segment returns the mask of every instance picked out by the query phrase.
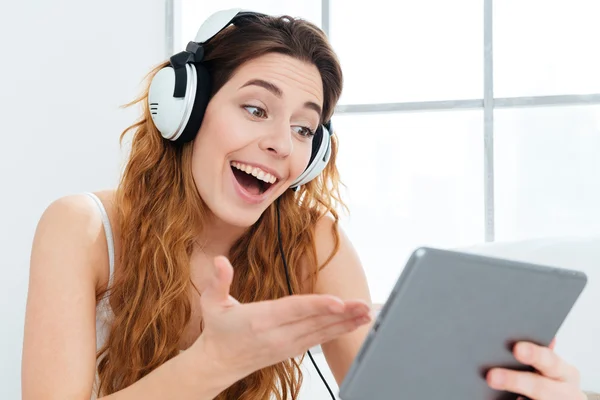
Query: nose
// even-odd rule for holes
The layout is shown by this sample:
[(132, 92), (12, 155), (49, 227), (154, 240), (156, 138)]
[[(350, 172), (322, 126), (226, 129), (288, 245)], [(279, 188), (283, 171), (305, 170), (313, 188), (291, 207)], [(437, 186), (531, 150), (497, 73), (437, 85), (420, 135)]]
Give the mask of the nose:
[(290, 125), (285, 123), (283, 124), (274, 124), (266, 129), (264, 136), (261, 139), (259, 145), (261, 149), (279, 158), (287, 158), (291, 153), (293, 148), (293, 144)]

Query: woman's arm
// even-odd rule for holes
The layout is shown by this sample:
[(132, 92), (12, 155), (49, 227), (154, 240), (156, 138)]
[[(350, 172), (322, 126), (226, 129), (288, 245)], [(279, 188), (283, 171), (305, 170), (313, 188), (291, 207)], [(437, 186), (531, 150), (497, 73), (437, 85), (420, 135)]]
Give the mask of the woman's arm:
[[(25, 400), (33, 399), (90, 400), (96, 369), (96, 345), (95, 326), (96, 290), (108, 281), (108, 265), (107, 246), (101, 219), (96, 208), (86, 196), (71, 196), (59, 200), (50, 205), (41, 218), (36, 231), (32, 248), (28, 297), (27, 302), (22, 363), (22, 395)], [(106, 398), (111, 399), (211, 399), (235, 381), (202, 354), (202, 346), (195, 346), (194, 351), (187, 352), (169, 361), (133, 385)]]
[[(365, 274), (359, 258), (350, 241), (341, 228), (338, 225), (337, 230), (340, 237), (339, 250), (327, 265), (319, 273), (315, 289), (316, 293), (335, 295), (345, 300), (350, 299), (362, 299), (372, 307), (370, 294)], [(362, 326), (353, 331), (321, 345), (328, 364), (339, 386), (340, 385), (367, 335), (372, 323)], [(327, 216), (320, 220), (316, 227), (315, 235), (316, 239), (318, 263), (322, 265), (331, 254), (334, 248), (334, 237), (332, 231), (334, 224), (333, 217)]]
[(135, 399), (154, 400), (174, 399), (195, 400), (208, 400), (214, 398), (237, 380), (224, 368), (213, 360), (202, 350), (203, 346), (197, 341), (196, 345), (165, 363), (143, 378), (127, 388), (108, 396), (103, 397), (97, 400), (131, 400)]

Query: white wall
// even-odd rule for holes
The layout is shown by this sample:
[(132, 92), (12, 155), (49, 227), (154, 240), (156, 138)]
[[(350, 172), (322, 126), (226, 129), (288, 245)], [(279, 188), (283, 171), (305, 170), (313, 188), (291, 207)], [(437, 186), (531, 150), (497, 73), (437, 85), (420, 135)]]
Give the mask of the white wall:
[(4, 283), (0, 292), (0, 399), (20, 399), (20, 365), (30, 246), (36, 224), (43, 210), (53, 199), (71, 193), (115, 186), (122, 158), (118, 140), (121, 131), (135, 119), (137, 109), (121, 110), (119, 106), (135, 98), (146, 72), (165, 57), (165, 0), (106, 0), (102, 1), (54, 0), (21, 0), (0, 3), (0, 113), (1, 117), (0, 166), (0, 271)]

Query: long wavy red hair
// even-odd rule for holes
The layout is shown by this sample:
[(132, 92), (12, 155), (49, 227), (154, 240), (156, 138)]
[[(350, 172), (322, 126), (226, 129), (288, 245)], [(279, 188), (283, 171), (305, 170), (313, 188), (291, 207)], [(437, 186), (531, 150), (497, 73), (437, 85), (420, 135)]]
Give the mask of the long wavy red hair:
[[(97, 296), (110, 296), (114, 317), (106, 343), (98, 352), (99, 395), (108, 395), (129, 386), (179, 353), (179, 343), (191, 315), (191, 294), (194, 289), (190, 278), (189, 261), (194, 244), (209, 210), (198, 193), (191, 172), (192, 143), (178, 146), (163, 140), (153, 123), (147, 106), (148, 84), (142, 95), (129, 105), (139, 103), (143, 109), (141, 119), (122, 133), (121, 141), (128, 132), (133, 132), (130, 155), (117, 190), (116, 203), (120, 228), (120, 268), (111, 287)], [(263, 18), (225, 29), (206, 45), (205, 63), (211, 75), (214, 95), (242, 63), (270, 52), (283, 53), (314, 64), (321, 72), (324, 94), (323, 115), (325, 120), (331, 117), (342, 90), (342, 75), (338, 60), (322, 31), (309, 22), (285, 16)], [(322, 175), (295, 192), (289, 190), (280, 197), (281, 227), (282, 241), (290, 272), (292, 289), (295, 293), (312, 291), (318, 271), (324, 265), (317, 265), (314, 231), (316, 222), (327, 213), (332, 214), (337, 224), (339, 206), (343, 206), (339, 194), (339, 176), (336, 168), (337, 138), (334, 134), (331, 160)], [(236, 272), (230, 293), (241, 302), (251, 302), (278, 298), (288, 295), (286, 276), (277, 245), (276, 205), (272, 204), (259, 219), (234, 245), (229, 255)], [(218, 399), (252, 400), (269, 399), (272, 394), (278, 399), (297, 398), (302, 380), (299, 360), (291, 359), (258, 371), (233, 385), (219, 395)], [(149, 78), (168, 63), (162, 63), (149, 74)], [(338, 238), (334, 228), (333, 233), (337, 249)]]

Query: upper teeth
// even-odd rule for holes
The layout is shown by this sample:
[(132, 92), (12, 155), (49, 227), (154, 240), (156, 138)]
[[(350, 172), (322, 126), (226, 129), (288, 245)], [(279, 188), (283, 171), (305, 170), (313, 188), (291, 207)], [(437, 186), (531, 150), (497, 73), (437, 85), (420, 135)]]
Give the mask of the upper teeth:
[(269, 183), (273, 184), (277, 179), (276, 177), (269, 173), (264, 171), (259, 168), (237, 162), (232, 162), (231, 165), (238, 169), (254, 176), (258, 179), (263, 181)]

